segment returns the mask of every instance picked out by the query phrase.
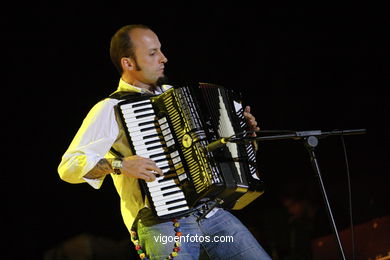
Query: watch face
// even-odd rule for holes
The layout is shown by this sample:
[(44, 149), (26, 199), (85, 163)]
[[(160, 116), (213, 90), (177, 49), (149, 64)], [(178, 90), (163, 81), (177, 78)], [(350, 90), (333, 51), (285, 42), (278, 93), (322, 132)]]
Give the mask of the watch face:
[(112, 161), (112, 167), (115, 168), (122, 168), (122, 162), (123, 161), (119, 160), (116, 159)]

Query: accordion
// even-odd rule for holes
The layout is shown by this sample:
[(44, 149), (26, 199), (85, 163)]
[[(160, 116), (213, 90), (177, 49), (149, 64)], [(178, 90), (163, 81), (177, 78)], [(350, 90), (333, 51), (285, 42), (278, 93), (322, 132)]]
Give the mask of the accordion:
[(257, 176), (256, 154), (252, 143), (228, 143), (224, 146), (213, 151), (206, 150), (207, 145), (221, 138), (233, 136), (239, 133), (245, 135), (247, 127), (240, 96), (229, 89), (206, 83), (201, 83), (195, 87), (172, 88), (157, 96), (140, 96), (132, 95), (119, 102), (115, 108), (126, 134), (131, 149), (133, 154), (152, 159), (163, 172), (163, 176), (158, 176), (155, 181), (151, 182), (140, 181), (141, 188), (147, 196), (153, 210), (160, 219), (166, 219), (185, 215), (200, 203), (218, 199), (222, 207), (230, 209), (242, 209), (262, 194), (264, 189), (263, 182)]

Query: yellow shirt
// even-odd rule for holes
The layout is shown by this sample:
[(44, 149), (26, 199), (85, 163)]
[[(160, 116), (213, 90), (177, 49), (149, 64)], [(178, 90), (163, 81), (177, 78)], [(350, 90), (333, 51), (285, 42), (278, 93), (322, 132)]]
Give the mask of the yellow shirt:
[[(99, 189), (105, 177), (98, 179), (89, 179), (82, 177), (87, 173), (103, 158), (111, 158), (116, 157), (110, 153), (110, 148), (112, 147), (126, 157), (132, 155), (131, 151), (128, 144), (124, 130), (120, 128), (115, 115), (114, 107), (120, 101), (116, 99), (106, 98), (95, 105), (89, 112), (66, 152), (64, 154), (58, 168), (58, 172), (62, 180), (71, 183), (82, 183), (86, 182), (95, 188)], [(143, 200), (138, 182), (138, 179), (120, 175), (111, 174), (115, 186), (121, 201), (121, 211), (124, 222), (129, 231), (139, 210), (147, 206), (147, 200)], [(141, 92), (148, 91), (131, 85), (121, 79), (118, 87), (116, 91)], [(163, 90), (170, 88), (170, 86), (164, 85)], [(155, 94), (162, 93), (160, 88)]]

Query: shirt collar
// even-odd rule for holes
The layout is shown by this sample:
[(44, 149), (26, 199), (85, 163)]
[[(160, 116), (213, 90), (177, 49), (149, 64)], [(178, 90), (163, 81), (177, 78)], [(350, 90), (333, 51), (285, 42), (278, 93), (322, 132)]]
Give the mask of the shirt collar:
[(152, 93), (151, 91), (141, 88), (134, 86), (126, 82), (121, 78), (116, 92), (122, 91), (131, 92), (143, 93), (156, 94), (160, 94), (173, 87), (169, 85), (162, 85), (162, 87), (158, 87), (155, 92), (156, 93)]
[(119, 82), (119, 84), (117, 89), (118, 93), (119, 91), (132, 92), (142, 93), (146, 91), (148, 91), (143, 89), (132, 85), (126, 82), (121, 78)]

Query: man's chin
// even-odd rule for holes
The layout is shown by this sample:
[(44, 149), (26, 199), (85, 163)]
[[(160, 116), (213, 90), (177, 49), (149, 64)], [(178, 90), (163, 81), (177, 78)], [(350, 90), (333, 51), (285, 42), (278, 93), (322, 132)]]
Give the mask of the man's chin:
[(164, 75), (160, 77), (159, 77), (156, 82), (155, 85), (157, 86), (161, 86), (165, 84), (168, 84), (168, 77)]

